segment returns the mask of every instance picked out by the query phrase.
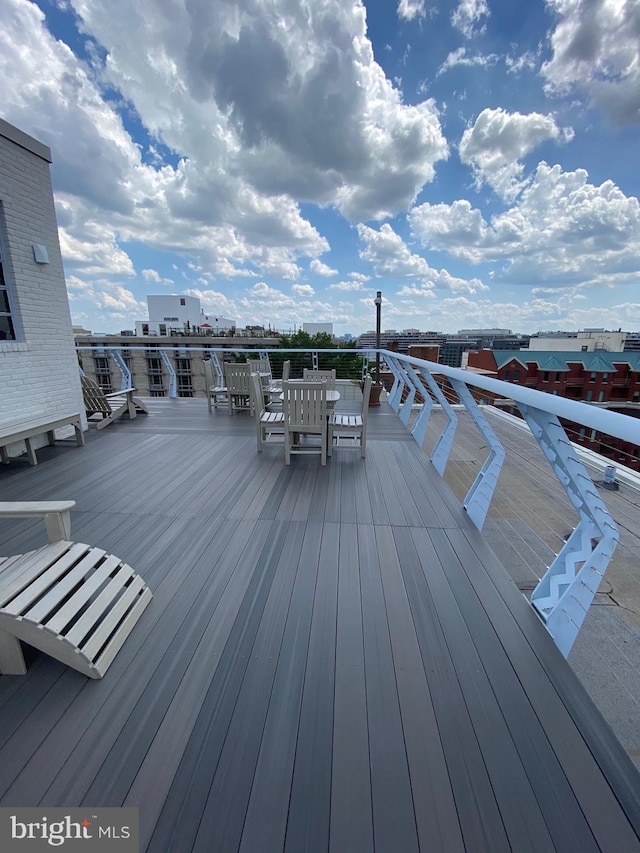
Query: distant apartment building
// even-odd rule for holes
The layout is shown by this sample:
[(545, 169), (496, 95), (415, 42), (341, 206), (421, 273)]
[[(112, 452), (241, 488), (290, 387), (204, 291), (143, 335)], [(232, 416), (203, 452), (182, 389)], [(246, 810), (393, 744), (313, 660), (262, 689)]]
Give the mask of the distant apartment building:
[[(408, 329), (401, 331), (393, 329), (388, 329), (381, 332), (380, 339), (381, 348), (394, 350), (407, 355), (410, 346), (425, 345), (441, 345), (447, 337), (439, 332), (426, 331), (422, 332), (416, 329)], [(357, 337), (357, 349), (376, 349), (376, 331), (368, 331)]]
[(278, 337), (261, 337), (239, 335), (220, 337), (190, 335), (185, 337), (163, 336), (88, 335), (76, 337), (76, 345), (84, 373), (99, 384), (106, 393), (119, 390), (122, 386), (122, 367), (129, 371), (132, 385), (141, 396), (158, 397), (169, 397), (173, 386), (177, 397), (188, 397), (205, 396), (204, 358), (208, 358), (207, 350), (215, 348), (236, 349), (262, 349), (277, 348), (281, 342)]
[(302, 324), (302, 331), (312, 336), (319, 334), (327, 334), (333, 337), (333, 323), (310, 322)]
[(236, 322), (221, 316), (205, 314), (202, 309), (200, 299), (186, 295), (147, 295), (147, 303), (149, 319), (135, 321), (136, 336), (158, 336), (192, 334), (212, 334), (227, 333), (236, 330)]
[[(574, 400), (601, 406), (638, 419), (638, 446), (600, 434), (581, 425), (569, 423), (564, 424), (570, 439), (586, 446), (602, 455), (636, 470), (640, 469), (640, 353), (627, 352), (623, 353), (575, 351), (500, 351), (482, 350), (468, 353), (468, 366), (494, 372), (497, 379)], [(496, 403), (496, 395), (484, 394), (486, 402)], [(504, 406), (504, 398), (497, 403)], [(514, 414), (518, 413), (516, 407), (512, 407)]]
[(640, 332), (629, 332), (626, 337), (623, 351), (628, 352), (640, 352)]
[(590, 352), (624, 352), (627, 333), (620, 330), (614, 331), (609, 331), (599, 328), (597, 329), (587, 329), (575, 332), (549, 332), (532, 335), (528, 348), (536, 352), (547, 351), (567, 352), (571, 351)]
[[(394, 330), (386, 330), (380, 335), (381, 347), (407, 354), (412, 346), (439, 346), (439, 363), (453, 367), (465, 366), (467, 351), (485, 348), (514, 350), (527, 345), (530, 337), (512, 333), (510, 329), (462, 329), (455, 335), (429, 331), (423, 332), (416, 329), (406, 329), (401, 332)], [(359, 349), (376, 348), (376, 332), (369, 331), (359, 336), (357, 345)]]

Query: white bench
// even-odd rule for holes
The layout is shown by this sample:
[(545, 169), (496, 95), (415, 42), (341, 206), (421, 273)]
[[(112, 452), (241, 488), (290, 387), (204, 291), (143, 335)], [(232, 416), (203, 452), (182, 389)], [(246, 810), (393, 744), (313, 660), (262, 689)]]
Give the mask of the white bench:
[(81, 447), (85, 444), (80, 413), (74, 413), (55, 418), (43, 417), (26, 421), (0, 424), (0, 459), (4, 464), (10, 460), (6, 447), (15, 442), (24, 441), (29, 460), (32, 465), (37, 465), (37, 458), (31, 439), (40, 435), (47, 434), (49, 446), (55, 444), (55, 430), (65, 426), (73, 426), (75, 430), (76, 444)]
[(75, 501), (53, 502), (0, 502), (0, 517), (44, 517), (49, 537), (49, 544), (25, 554), (0, 558), (0, 673), (7, 675), (22, 675), (26, 673), (21, 640), (91, 678), (99, 678), (103, 676), (153, 596), (144, 582), (124, 561), (98, 548), (70, 541), (70, 511)]

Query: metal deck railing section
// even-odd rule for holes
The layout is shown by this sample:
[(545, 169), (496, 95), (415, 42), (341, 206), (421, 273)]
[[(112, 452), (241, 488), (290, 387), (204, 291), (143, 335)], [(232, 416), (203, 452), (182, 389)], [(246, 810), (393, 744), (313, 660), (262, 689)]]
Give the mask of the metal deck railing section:
[[(568, 656), (608, 566), (619, 538), (618, 529), (561, 423), (560, 418), (583, 425), (634, 444), (638, 444), (638, 423), (635, 418), (474, 373), (381, 349), (380, 355), (394, 379), (387, 401), (422, 448), (434, 405), (440, 406), (448, 419), (430, 456), (435, 469), (443, 476), (454, 440), (458, 418), (452, 401), (465, 408), (489, 448), (487, 458), (463, 501), (464, 508), (478, 530), (482, 528), (496, 488), (506, 453), (477, 401), (483, 392), (507, 398), (517, 406), (576, 511), (578, 523), (532, 593), (530, 601), (564, 656)], [(254, 355), (269, 356), (280, 365), (285, 358), (291, 358), (293, 368), (306, 364), (317, 369), (340, 357), (350, 362), (350, 370), (361, 359), (355, 378), (360, 378), (375, 359), (375, 351), (341, 350), (262, 350), (189, 348), (212, 360), (215, 375), (222, 377), (222, 359)], [(116, 347), (78, 347), (78, 349), (112, 357), (122, 377), (123, 387), (130, 387), (131, 375)], [(169, 397), (176, 397), (175, 372), (167, 355), (176, 349), (153, 344), (169, 372)], [(128, 352), (137, 348), (127, 345)]]

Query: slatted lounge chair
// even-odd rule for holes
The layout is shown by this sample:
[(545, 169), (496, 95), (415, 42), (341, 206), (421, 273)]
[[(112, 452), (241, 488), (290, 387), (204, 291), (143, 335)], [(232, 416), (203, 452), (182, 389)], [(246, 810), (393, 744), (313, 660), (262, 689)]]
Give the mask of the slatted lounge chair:
[(97, 429), (104, 428), (126, 413), (131, 418), (135, 418), (138, 413), (147, 413), (149, 409), (138, 399), (133, 397), (135, 389), (130, 388), (115, 392), (106, 394), (94, 381), (83, 375), (81, 379), (85, 409), (88, 421), (95, 420)]
[[(283, 404), (285, 435), (285, 464), (290, 465), (292, 454), (320, 454), (322, 467), (326, 465), (327, 449), (327, 382), (283, 381)], [(317, 437), (319, 441), (302, 441), (310, 436)]]
[(372, 381), (369, 375), (364, 381), (362, 409), (361, 413), (347, 413), (330, 411), (328, 421), (328, 455), (331, 456), (334, 448), (338, 447), (342, 448), (359, 449), (363, 459), (366, 454), (366, 436), (367, 418)]
[(21, 675), (27, 673), (21, 645), (21, 640), (91, 678), (102, 678), (153, 595), (144, 582), (126, 563), (115, 556), (106, 554), (102, 549), (70, 541), (70, 511), (75, 501), (56, 502), (0, 502), (0, 517), (44, 517), (50, 543), (34, 551), (0, 559), (0, 672), (4, 675)]

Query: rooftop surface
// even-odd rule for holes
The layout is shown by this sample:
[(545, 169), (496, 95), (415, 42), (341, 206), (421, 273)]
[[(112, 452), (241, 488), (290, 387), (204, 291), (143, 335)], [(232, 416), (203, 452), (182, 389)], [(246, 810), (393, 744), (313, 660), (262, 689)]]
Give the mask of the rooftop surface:
[[(100, 546), (128, 561), (147, 581), (155, 596), (103, 680), (94, 682), (34, 651), (26, 677), (0, 677), (0, 805), (138, 806), (144, 851), (361, 851), (640, 850), (640, 804), (637, 773), (619, 742), (493, 550), (512, 540), (501, 528), (508, 520), (523, 538), (525, 531), (497, 499), (484, 535), (477, 532), (446, 485), (386, 404), (371, 412), (367, 459), (339, 450), (323, 470), (317, 458), (296, 458), (288, 468), (278, 446), (256, 454), (254, 425), (247, 415), (208, 414), (204, 400), (149, 400), (150, 413), (89, 434), (86, 447), (42, 448), (36, 468), (16, 459), (0, 471), (0, 500), (75, 499), (71, 538)], [(19, 553), (43, 543), (44, 529), (27, 521), (0, 525), (0, 554)], [(462, 479), (472, 462), (463, 445), (449, 472)], [(501, 554), (513, 574), (516, 565), (506, 549)], [(517, 544), (523, 570), (529, 553)]]
[[(602, 491), (602, 495), (619, 529), (620, 539), (598, 594), (569, 657), (570, 664), (613, 729), (636, 766), (640, 769), (640, 491), (621, 480), (619, 491)], [(521, 591), (526, 595), (532, 590), (577, 522), (575, 511), (539, 447), (522, 420), (514, 430), (510, 416), (486, 408), (492, 427), (507, 453), (498, 486), (483, 529), (484, 537)], [(458, 411), (459, 422), (455, 442), (445, 474), (445, 480), (459, 500), (463, 499), (485, 458), (488, 449), (478, 441), (478, 432), (466, 413)], [(430, 453), (445, 422), (443, 414), (435, 408), (424, 448)], [(603, 481), (603, 465), (593, 466), (586, 454), (585, 465), (595, 483)]]

